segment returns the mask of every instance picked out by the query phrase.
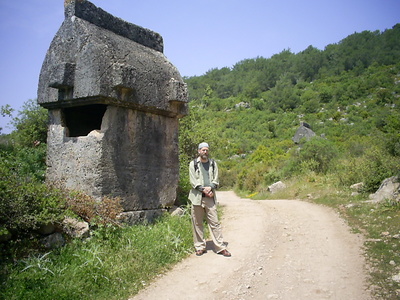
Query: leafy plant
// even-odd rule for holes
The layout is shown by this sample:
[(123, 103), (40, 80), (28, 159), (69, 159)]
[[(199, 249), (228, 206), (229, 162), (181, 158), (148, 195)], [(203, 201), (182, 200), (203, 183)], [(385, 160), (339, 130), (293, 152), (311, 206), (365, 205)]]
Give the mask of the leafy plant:
[[(60, 221), (64, 207), (63, 195), (59, 190), (48, 187), (39, 181), (36, 175), (38, 170), (31, 171), (32, 165), (27, 165), (28, 162), (21, 160), (20, 156), (0, 152), (0, 224), (17, 235), (30, 233), (29, 231), (37, 229), (40, 225)], [(44, 174), (40, 172), (40, 177)], [(27, 157), (25, 154), (21, 157)]]
[(23, 106), (21, 111), (19, 111), (18, 116), (13, 119), (11, 123), (13, 124), (16, 129), (12, 134), (17, 143), (22, 146), (32, 147), (37, 145), (40, 143), (46, 143), (47, 139), (48, 115), (47, 110), (41, 107), (37, 104), (36, 100), (31, 99), (25, 102)]

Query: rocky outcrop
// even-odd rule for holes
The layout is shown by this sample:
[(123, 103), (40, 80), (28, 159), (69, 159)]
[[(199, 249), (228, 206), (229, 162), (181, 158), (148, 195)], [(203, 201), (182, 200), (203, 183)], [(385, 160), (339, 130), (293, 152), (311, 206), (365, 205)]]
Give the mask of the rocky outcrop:
[(398, 176), (394, 176), (384, 180), (377, 191), (369, 196), (370, 200), (369, 202), (379, 202), (387, 200), (396, 201), (400, 202), (400, 181)]
[(309, 124), (302, 122), (300, 126), (297, 130), (293, 138), (292, 137), (293, 142), (297, 144), (300, 143), (301, 139), (305, 138), (307, 141), (316, 135), (311, 129)]

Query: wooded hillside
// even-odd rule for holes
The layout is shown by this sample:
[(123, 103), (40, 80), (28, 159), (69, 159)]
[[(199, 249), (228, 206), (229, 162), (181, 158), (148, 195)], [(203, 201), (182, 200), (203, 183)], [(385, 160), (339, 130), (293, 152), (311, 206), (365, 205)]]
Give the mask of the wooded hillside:
[[(185, 78), (190, 94), (190, 116), (181, 121), (181, 149), (184, 158), (194, 155), (194, 145), (204, 140), (210, 142), (214, 157), (219, 160), (222, 167), (222, 182), (225, 187), (234, 187), (251, 192), (259, 191), (275, 181), (311, 172), (318, 174), (334, 174), (339, 184), (348, 185), (361, 181), (366, 182), (365, 191), (374, 191), (383, 179), (398, 173), (400, 156), (400, 24), (396, 24), (391, 30), (355, 33), (335, 44), (327, 45), (323, 51), (311, 46), (296, 55), (287, 49), (269, 58), (259, 57), (240, 61), (231, 68), (213, 69), (203, 75)], [(301, 144), (302, 150), (291, 140), (301, 122), (308, 122), (318, 138)]]

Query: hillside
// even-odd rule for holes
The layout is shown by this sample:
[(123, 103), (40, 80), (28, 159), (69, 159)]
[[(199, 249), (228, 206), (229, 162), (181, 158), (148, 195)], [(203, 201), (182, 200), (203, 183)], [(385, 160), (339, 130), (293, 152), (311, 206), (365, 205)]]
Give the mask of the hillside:
[[(400, 203), (389, 199), (377, 204), (365, 202), (377, 190), (384, 179), (400, 174), (400, 23), (391, 29), (384, 31), (354, 33), (336, 44), (326, 46), (324, 50), (319, 50), (311, 46), (296, 55), (287, 49), (269, 58), (258, 57), (239, 62), (231, 68), (213, 69), (201, 76), (185, 78), (190, 94), (190, 115), (182, 120), (180, 130), (181, 164), (180, 201), (185, 204), (188, 187), (187, 166), (189, 159), (196, 155), (196, 144), (203, 141), (209, 142), (212, 156), (219, 162), (221, 190), (233, 189), (241, 197), (256, 199), (299, 199), (329, 206), (340, 212), (354, 230), (363, 234), (366, 239), (364, 244), (370, 276), (370, 285), (379, 299), (399, 299), (400, 282), (394, 280), (400, 276), (400, 224)], [(302, 122), (306, 122), (315, 134), (314, 138), (296, 143), (291, 140)], [(269, 187), (277, 181), (282, 181), (287, 188), (275, 194), (271, 193)], [(362, 187), (355, 191), (349, 187), (357, 183)]]
[[(287, 49), (269, 59), (260, 57), (239, 62), (231, 68), (214, 69), (201, 76), (186, 78), (190, 95), (190, 116), (181, 121), (181, 151), (188, 156), (193, 155), (193, 145), (202, 140), (206, 140), (212, 145), (214, 157), (220, 160), (224, 169), (223, 182), (226, 187), (236, 187), (252, 192), (256, 192), (277, 180), (308, 171), (325, 174), (332, 172), (340, 173), (341, 183), (347, 185), (361, 181), (366, 183), (365, 190), (371, 192), (375, 190), (383, 179), (399, 171), (400, 140), (400, 23), (385, 31), (354, 33), (336, 44), (329, 45), (322, 51), (311, 46), (296, 55)], [(297, 151), (292, 139), (301, 122), (307, 122), (316, 135), (325, 137), (312, 141), (313, 145), (302, 146), (320, 150), (319, 157)], [(262, 176), (256, 183), (246, 183), (250, 177)], [(380, 156), (379, 160), (370, 158)], [(234, 159), (238, 157), (247, 159)]]

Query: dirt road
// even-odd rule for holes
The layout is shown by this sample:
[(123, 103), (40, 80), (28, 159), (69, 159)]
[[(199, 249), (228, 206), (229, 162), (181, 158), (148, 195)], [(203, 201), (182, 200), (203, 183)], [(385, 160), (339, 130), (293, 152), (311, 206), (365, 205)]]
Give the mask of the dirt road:
[(131, 300), (166, 299), (230, 299), (259, 299), (312, 300), (316, 299), (361, 300), (373, 299), (366, 290), (366, 284), (362, 251), (362, 238), (350, 232), (349, 228), (339, 216), (329, 208), (305, 202), (293, 200), (271, 200), (257, 201), (239, 198), (232, 192), (218, 192), (219, 204), (224, 207), (224, 214), (221, 220), (224, 238), (229, 244), (228, 248), (233, 256), (228, 258), (215, 254), (212, 250), (212, 241), (208, 245), (208, 252), (199, 258), (193, 254), (166, 274), (161, 276)]

